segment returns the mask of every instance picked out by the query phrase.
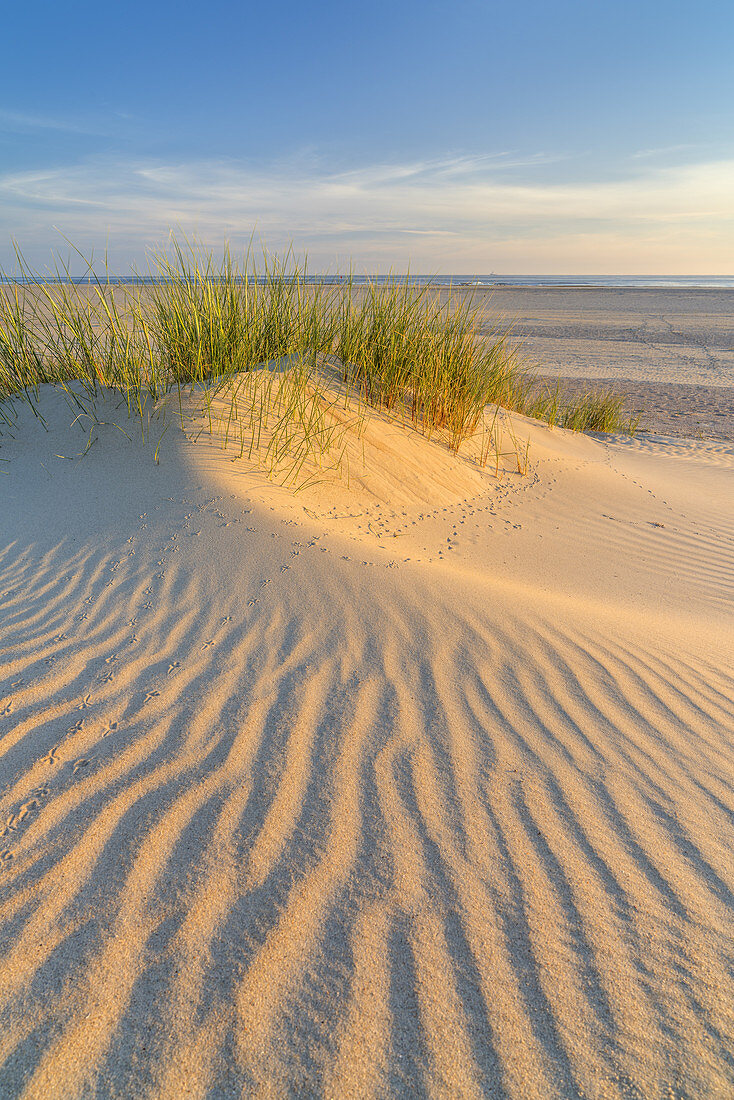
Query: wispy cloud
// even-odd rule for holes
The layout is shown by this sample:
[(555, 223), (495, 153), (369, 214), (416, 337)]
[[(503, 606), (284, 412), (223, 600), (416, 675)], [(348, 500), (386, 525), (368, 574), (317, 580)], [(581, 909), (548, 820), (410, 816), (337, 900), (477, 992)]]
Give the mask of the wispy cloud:
[(107, 240), (124, 255), (141, 257), (146, 245), (163, 240), (172, 226), (216, 244), (226, 236), (237, 242), (255, 229), (273, 249), (292, 241), (298, 248), (308, 248), (318, 265), (349, 257), (373, 266), (416, 264), (428, 270), (518, 269), (518, 263), (541, 270), (654, 270), (724, 271), (734, 266), (734, 159), (661, 168), (643, 164), (625, 180), (547, 183), (533, 170), (544, 158), (524, 158), (529, 171), (505, 177), (504, 168), (521, 160), (505, 152), (483, 157), (452, 156), (436, 160), (370, 165), (346, 171), (329, 171), (313, 161), (264, 169), (226, 160), (173, 163), (96, 160), (74, 166), (0, 176), (0, 233), (47, 252), (53, 243), (52, 224), (80, 243)]
[(83, 135), (100, 135), (105, 128), (79, 118), (72, 117), (68, 118), (15, 111), (0, 107), (0, 131), (15, 133), (52, 132), (71, 133)]
[(631, 159), (647, 159), (672, 156), (695, 149), (700, 149), (700, 146), (693, 143), (685, 143), (683, 144), (676, 144), (639, 150), (631, 154)]

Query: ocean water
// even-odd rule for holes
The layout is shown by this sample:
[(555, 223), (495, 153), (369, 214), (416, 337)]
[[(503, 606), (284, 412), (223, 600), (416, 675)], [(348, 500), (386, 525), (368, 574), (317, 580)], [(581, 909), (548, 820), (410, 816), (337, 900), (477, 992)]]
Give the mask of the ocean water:
[[(734, 289), (734, 276), (542, 276), (507, 275), (491, 273), (487, 275), (410, 275), (411, 281), (418, 285), (488, 288), (495, 287), (589, 288)], [(403, 275), (396, 273), (392, 275), (351, 275), (351, 283), (357, 287), (370, 284), (385, 285), (396, 279), (403, 279)], [(165, 281), (151, 276), (109, 275), (100, 278), (116, 284), (147, 284)], [(310, 284), (321, 283), (336, 285), (347, 281), (348, 276), (326, 273), (308, 275), (305, 281)], [(77, 278), (63, 279), (44, 276), (44, 282), (90, 284), (96, 281), (93, 277), (86, 275)], [(30, 280), (3, 275), (1, 281), (25, 284)]]
[(644, 288), (673, 289), (687, 288), (710, 289), (734, 289), (734, 277), (684, 276), (541, 276), (490, 275), (492, 276), (475, 276), (466, 281), (457, 277), (452, 280), (454, 284), (465, 282), (479, 286), (556, 287), (631, 288), (636, 289)]
[(463, 283), (480, 286), (553, 287), (636, 288), (678, 289), (683, 288), (714, 289), (734, 289), (734, 277), (686, 276), (529, 276), (504, 275), (492, 275), (488, 276), (473, 276), (468, 279), (454, 277), (446, 281), (455, 285)]

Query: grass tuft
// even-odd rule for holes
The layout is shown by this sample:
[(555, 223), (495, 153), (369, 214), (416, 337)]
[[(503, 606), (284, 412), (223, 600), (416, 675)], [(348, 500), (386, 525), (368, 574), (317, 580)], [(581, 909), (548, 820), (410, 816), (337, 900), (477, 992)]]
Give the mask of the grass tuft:
[[(0, 422), (10, 422), (1, 398), (16, 394), (36, 407), (39, 384), (51, 383), (63, 389), (79, 408), (79, 382), (91, 403), (101, 389), (122, 392), (131, 416), (138, 416), (144, 436), (150, 405), (174, 393), (182, 419), (184, 394), (195, 395), (208, 430), (220, 435), (225, 446), (236, 440), (241, 454), (257, 460), (268, 473), (295, 484), (309, 459), (338, 463), (344, 430), (361, 425), (366, 404), (383, 410), (429, 436), (438, 436), (454, 452), (482, 426), (481, 462), (499, 461), (498, 432), (486, 426), (485, 408), (498, 406), (577, 431), (634, 431), (636, 424), (623, 416), (623, 397), (606, 392), (565, 399), (560, 388), (539, 390), (512, 342), (512, 328), (498, 323), (489, 329), (471, 295), (442, 295), (433, 287), (419, 287), (407, 277), (356, 289), (350, 276), (334, 284), (309, 280), (306, 268), (289, 253), (281, 259), (263, 255), (259, 268), (250, 249), (238, 265), (226, 247), (220, 259), (199, 245), (174, 240), (169, 251), (154, 253), (149, 264), (153, 282), (115, 285), (105, 259), (103, 275), (75, 249), (91, 281), (85, 288), (71, 278), (69, 264), (56, 264), (51, 280), (33, 271), (17, 250), (17, 263), (24, 284), (0, 280)], [(527, 450), (518, 450), (518, 471), (527, 467)]]

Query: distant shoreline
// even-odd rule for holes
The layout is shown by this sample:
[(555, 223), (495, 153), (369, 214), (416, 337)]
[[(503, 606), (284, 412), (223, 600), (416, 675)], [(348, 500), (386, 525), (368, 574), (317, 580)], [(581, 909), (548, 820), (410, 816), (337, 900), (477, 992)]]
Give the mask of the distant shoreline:
[[(728, 291), (734, 293), (734, 277), (692, 277), (667, 280), (661, 277), (596, 277), (568, 279), (561, 277), (505, 276), (496, 278), (476, 276), (417, 276), (410, 276), (412, 281), (421, 286), (470, 291), (516, 290), (568, 291), (603, 290), (656, 291), (698, 291), (703, 292)], [(150, 276), (100, 275), (99, 280), (88, 276), (61, 278), (49, 276), (41, 280), (9, 277), (3, 272), (0, 276), (0, 286), (30, 286), (39, 282), (51, 285), (94, 285), (98, 282), (115, 286), (143, 286), (160, 284), (166, 280)], [(405, 274), (388, 275), (363, 275), (351, 277), (352, 285), (357, 289), (371, 284), (384, 285), (389, 282), (406, 278)], [(345, 285), (350, 277), (318, 273), (305, 278), (306, 285)]]

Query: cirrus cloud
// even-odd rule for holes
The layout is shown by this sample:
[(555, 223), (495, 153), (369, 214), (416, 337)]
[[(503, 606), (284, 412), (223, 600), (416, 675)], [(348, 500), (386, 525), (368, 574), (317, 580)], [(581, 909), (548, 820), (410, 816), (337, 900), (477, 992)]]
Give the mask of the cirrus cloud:
[(625, 178), (595, 182), (538, 178), (550, 157), (519, 158), (503, 153), (480, 157), (458, 156), (399, 164), (369, 165), (345, 171), (323, 169), (317, 162), (257, 167), (229, 160), (164, 163), (158, 161), (95, 159), (77, 165), (0, 175), (0, 231), (5, 243), (16, 237), (35, 260), (45, 259), (54, 243), (53, 225), (84, 248), (108, 242), (116, 266), (143, 261), (146, 247), (164, 242), (170, 227), (215, 245), (227, 237), (235, 246), (254, 232), (276, 251), (292, 242), (297, 250), (308, 249), (315, 268), (350, 259), (370, 269), (404, 268), (410, 262), (413, 270), (466, 272), (491, 270), (584, 273), (730, 273), (734, 251), (734, 160), (716, 160), (673, 167), (641, 166), (638, 158)]

